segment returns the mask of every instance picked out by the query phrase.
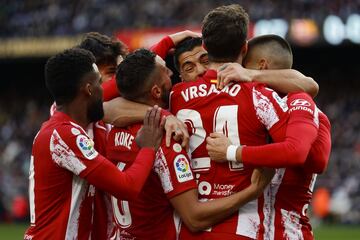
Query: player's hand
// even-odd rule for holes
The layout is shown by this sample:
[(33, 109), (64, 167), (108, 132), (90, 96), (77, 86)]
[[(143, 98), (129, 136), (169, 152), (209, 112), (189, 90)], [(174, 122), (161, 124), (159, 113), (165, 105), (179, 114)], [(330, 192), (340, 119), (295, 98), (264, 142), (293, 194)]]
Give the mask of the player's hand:
[(217, 80), (218, 78), (217, 84), (217, 88), (221, 89), (225, 86), (230, 82), (251, 82), (253, 79), (252, 73), (253, 71), (249, 69), (244, 68), (243, 66), (237, 63), (226, 63), (219, 68), (217, 72)]
[(226, 162), (227, 160), (226, 156), (227, 152), (227, 149), (231, 144), (230, 140), (224, 135), (221, 133), (211, 133), (209, 137), (205, 138), (207, 143), (206, 148), (211, 159), (217, 162)]
[(165, 118), (161, 118), (161, 108), (156, 105), (152, 108), (149, 108), (146, 113), (143, 126), (142, 127), (138, 132), (135, 140), (138, 146), (142, 148), (143, 147), (152, 147), (156, 149), (154, 150), (157, 150), (161, 143), (163, 135), (163, 131), (165, 122)]
[(184, 30), (186, 31), (179, 32), (169, 35), (169, 36), (172, 40), (175, 46), (183, 40), (188, 37), (200, 37), (202, 36), (201, 33), (194, 32), (189, 30)]
[(251, 186), (254, 191), (255, 196), (256, 198), (261, 195), (266, 187), (271, 181), (275, 173), (275, 171), (274, 169), (266, 168), (256, 168), (255, 170), (254, 168), (251, 178)]
[(189, 136), (187, 128), (185, 124), (174, 116), (170, 115), (166, 117), (165, 125), (166, 137), (166, 146), (170, 148), (171, 138), (172, 136), (175, 141), (181, 141), (181, 146), (187, 150), (188, 150), (189, 144)]

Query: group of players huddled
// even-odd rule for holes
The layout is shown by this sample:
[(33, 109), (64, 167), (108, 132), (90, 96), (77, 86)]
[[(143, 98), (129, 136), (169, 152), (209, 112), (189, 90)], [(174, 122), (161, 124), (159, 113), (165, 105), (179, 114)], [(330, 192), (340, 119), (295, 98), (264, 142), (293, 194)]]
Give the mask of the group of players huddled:
[[(331, 147), (329, 119), (317, 107), (312, 98), (318, 93), (318, 86), (314, 80), (291, 68), (293, 60), (292, 51), (285, 39), (275, 35), (264, 35), (247, 40), (248, 14), (239, 4), (216, 7), (204, 17), (201, 35), (187, 30), (167, 36), (150, 49), (139, 49), (129, 53), (127, 48), (119, 41), (97, 33), (88, 33), (79, 45), (55, 55), (48, 60), (45, 67), (46, 85), (54, 99), (50, 119), (44, 123), (34, 140), (30, 167), (29, 190), (31, 224), (24, 236), (25, 240), (50, 239), (179, 240), (200, 239), (208, 240), (231, 239), (314, 239), (307, 213), (317, 175), (325, 171), (328, 161)], [(170, 78), (172, 73), (163, 60), (171, 50), (182, 82), (172, 86)]]

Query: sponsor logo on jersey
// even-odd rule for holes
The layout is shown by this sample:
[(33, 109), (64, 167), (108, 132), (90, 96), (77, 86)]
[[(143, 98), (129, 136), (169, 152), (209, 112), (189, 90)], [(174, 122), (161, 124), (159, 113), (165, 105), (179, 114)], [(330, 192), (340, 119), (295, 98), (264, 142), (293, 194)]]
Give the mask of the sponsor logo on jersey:
[(85, 157), (86, 158), (90, 160), (94, 159), (98, 154), (94, 147), (94, 142), (90, 139), (84, 135), (78, 135), (76, 141), (76, 143), (79, 149)]
[(306, 100), (304, 99), (297, 99), (293, 100), (290, 104), (292, 106), (306, 106), (308, 107), (312, 105)]
[(190, 168), (189, 163), (186, 157), (182, 154), (181, 154), (177, 156), (174, 161), (174, 166), (176, 175), (179, 182), (183, 182), (188, 181), (193, 179), (193, 175)]

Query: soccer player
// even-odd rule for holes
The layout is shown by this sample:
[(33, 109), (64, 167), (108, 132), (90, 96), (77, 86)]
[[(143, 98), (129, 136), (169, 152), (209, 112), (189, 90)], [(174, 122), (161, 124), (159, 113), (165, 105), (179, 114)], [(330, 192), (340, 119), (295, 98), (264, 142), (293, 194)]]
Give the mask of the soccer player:
[[(322, 173), (326, 168), (331, 148), (330, 123), (325, 114), (318, 110), (311, 97), (304, 93), (294, 93), (279, 101), (283, 101), (284, 108), (288, 108), (288, 116), (287, 127), (278, 132), (273, 139), (275, 143), (262, 146), (242, 146), (236, 147), (236, 160), (245, 165), (279, 168), (273, 182), (270, 187), (270, 197), (274, 200), (268, 207), (269, 211), (262, 222), (265, 232), (260, 233), (259, 239), (313, 239), (312, 229), (306, 213), (312, 197), (312, 193), (316, 178), (316, 173)], [(286, 40), (276, 35), (263, 35), (249, 40), (249, 51), (244, 60), (244, 64), (247, 68), (262, 69), (276, 69), (291, 68), (293, 60), (291, 49)], [(227, 161), (226, 156), (227, 150), (232, 145), (223, 134), (216, 133), (207, 139), (207, 149), (212, 160)], [(223, 80), (229, 75), (236, 79), (235, 63), (233, 68), (222, 74)]]
[[(180, 119), (189, 124), (192, 133), (190, 140), (191, 166), (198, 180), (199, 198), (205, 201), (229, 195), (229, 188), (233, 193), (244, 189), (249, 183), (252, 167), (233, 161), (226, 164), (211, 162), (207, 152), (205, 139), (211, 132), (223, 132), (234, 144), (252, 146), (257, 146), (266, 144), (268, 133), (273, 137), (286, 122), (286, 112), (282, 110), (282, 105), (276, 92), (257, 82), (228, 84), (221, 90), (217, 89), (217, 71), (225, 62), (242, 62), (247, 50), (246, 40), (248, 24), (248, 15), (240, 5), (234, 4), (215, 8), (206, 15), (203, 22), (202, 33), (204, 45), (208, 52), (209, 62), (209, 69), (203, 77), (194, 82), (178, 84), (174, 86), (171, 96), (171, 111)], [(266, 214), (266, 208), (272, 201), (265, 195), (245, 205), (229, 218), (219, 224), (215, 225), (210, 229), (199, 234), (190, 233), (186, 228), (182, 228), (180, 239), (257, 239), (261, 224)], [(229, 159), (234, 159), (234, 149), (228, 151)], [(253, 70), (253, 73), (259, 74), (262, 72)]]
[(163, 121), (160, 122), (160, 109), (155, 108), (148, 111), (143, 128), (139, 131), (138, 144), (143, 147), (139, 152), (133, 165), (125, 172), (121, 172), (110, 162), (95, 150), (93, 142), (84, 129), (92, 122), (100, 120), (103, 116), (101, 79), (96, 65), (94, 56), (87, 50), (75, 48), (60, 53), (50, 58), (47, 62), (45, 68), (46, 85), (57, 105), (57, 111), (42, 126), (34, 140), (30, 164), (29, 181), (29, 192), (31, 225), (25, 233), (24, 239), (89, 239), (92, 235), (94, 188), (90, 184), (115, 196), (126, 199), (135, 199), (140, 192), (151, 170), (155, 156), (155, 150), (159, 145), (162, 138), (162, 127)]
[[(196, 182), (190, 167), (189, 159), (184, 149), (177, 143), (172, 141), (169, 149), (165, 144), (165, 139), (163, 139), (162, 144), (156, 154), (156, 158), (153, 169), (140, 195), (136, 200), (128, 201), (115, 196), (112, 200), (114, 211), (115, 222), (119, 228), (117, 234), (120, 239), (161, 239), (168, 240), (177, 239), (177, 233), (179, 229), (180, 219), (175, 216), (173, 207), (186, 225), (193, 231), (203, 230), (228, 216), (248, 201), (256, 198), (263, 190), (267, 183), (272, 177), (272, 173), (267, 173), (262, 176), (253, 175), (253, 182), (241, 192), (235, 193), (228, 197), (206, 202), (199, 202)], [(127, 99), (146, 104), (150, 106), (157, 104), (163, 108), (167, 108), (171, 84), (170, 77), (172, 73), (165, 65), (164, 61), (149, 50), (141, 49), (127, 56), (119, 66), (116, 78), (122, 96)], [(118, 162), (118, 168), (125, 169), (131, 167), (139, 149), (137, 145), (133, 140), (142, 124), (134, 124), (125, 128), (112, 128), (109, 135), (107, 156), (114, 161)]]

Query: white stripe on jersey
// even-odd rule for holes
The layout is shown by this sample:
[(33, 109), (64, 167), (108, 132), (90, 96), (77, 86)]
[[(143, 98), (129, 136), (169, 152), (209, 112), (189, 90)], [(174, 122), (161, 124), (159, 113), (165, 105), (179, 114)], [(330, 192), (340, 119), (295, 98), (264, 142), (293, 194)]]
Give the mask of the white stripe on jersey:
[(35, 219), (36, 221), (35, 214), (35, 192), (34, 194), (35, 180), (34, 159), (34, 158), (32, 155), (30, 160), (29, 177), (29, 196), (30, 214), (30, 221), (31, 225), (35, 225)]
[(276, 195), (277, 193), (285, 173), (286, 169), (282, 168), (283, 169), (276, 169), (276, 173), (273, 178), (271, 182), (267, 187), (264, 192), (264, 205), (263, 207), (264, 219), (263, 223), (264, 227), (264, 240), (273, 240), (275, 236), (275, 216), (276, 212), (274, 207), (276, 199)]
[(67, 226), (65, 238), (66, 240), (70, 240), (77, 239), (78, 237), (79, 222), (80, 210), (81, 204), (85, 197), (87, 188), (88, 186), (87, 182), (83, 179), (75, 175), (73, 175), (72, 186), (71, 201), (70, 212), (69, 214)]
[(173, 212), (173, 217), (175, 229), (176, 235), (176, 240), (180, 239), (179, 238), (179, 236), (181, 228), (181, 224), (182, 224), (180, 216), (179, 216), (175, 210)]
[(54, 130), (50, 139), (50, 152), (52, 159), (57, 165), (70, 171), (77, 175), (79, 175), (86, 167), (76, 156), (74, 152), (72, 151), (62, 139), (56, 130)]
[(167, 162), (164, 155), (163, 151), (161, 147), (159, 147), (158, 151), (157, 151), (153, 167), (153, 171), (155, 171), (159, 177), (161, 182), (161, 184), (165, 194), (170, 192), (174, 189), (173, 184), (171, 180), (169, 166), (168, 168)]
[(300, 222), (300, 218), (301, 218), (299, 214), (293, 211), (288, 211), (284, 209), (281, 209), (282, 221), (284, 228), (284, 234), (283, 239), (300, 240), (304, 240), (304, 238), (301, 230), (302, 226)]
[(257, 233), (259, 229), (260, 222), (260, 218), (258, 212), (258, 200), (256, 199), (246, 204), (238, 210), (238, 220), (236, 232), (237, 235), (240, 235), (255, 239), (257, 238)]
[(264, 95), (260, 92), (253, 88), (253, 102), (255, 110), (257, 117), (259, 120), (266, 128), (268, 130), (276, 123), (280, 120), (275, 109), (271, 101)]

